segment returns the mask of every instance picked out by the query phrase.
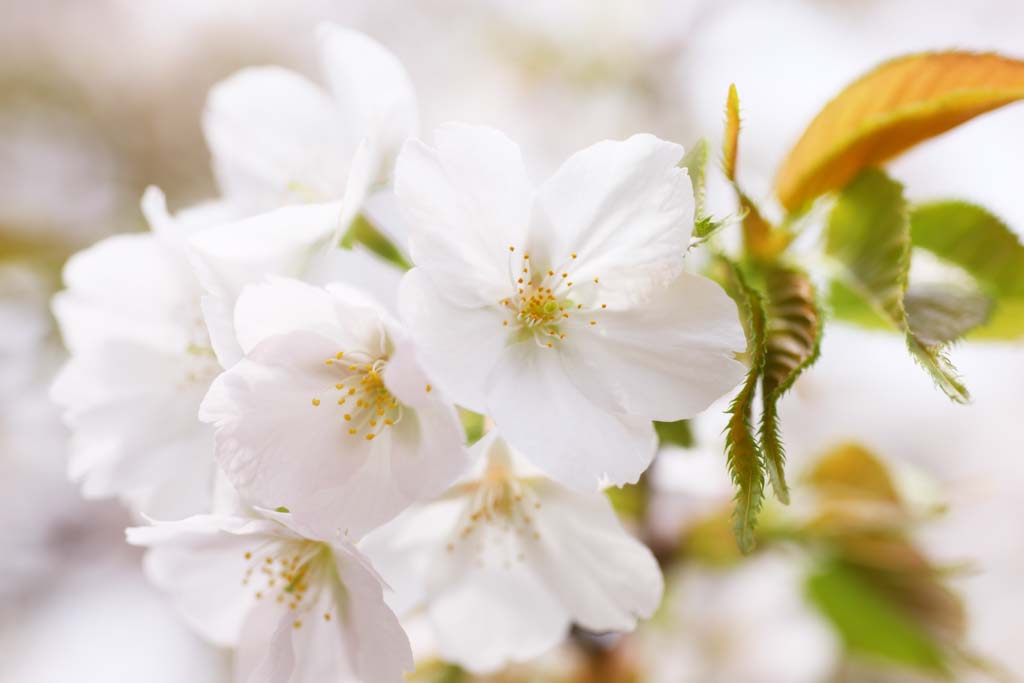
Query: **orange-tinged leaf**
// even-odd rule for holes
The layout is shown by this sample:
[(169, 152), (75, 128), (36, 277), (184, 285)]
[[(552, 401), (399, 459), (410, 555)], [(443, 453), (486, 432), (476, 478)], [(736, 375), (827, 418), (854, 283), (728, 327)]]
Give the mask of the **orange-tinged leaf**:
[(949, 130), (977, 116), (1020, 99), (1024, 98), (1024, 62), (994, 54), (983, 54), (953, 51), (905, 56), (883, 64), (850, 85), (826, 106), (811, 123), (778, 171), (775, 188), (782, 204), (789, 210), (799, 209), (805, 202), (826, 192), (843, 187), (864, 168), (890, 159), (919, 143)]

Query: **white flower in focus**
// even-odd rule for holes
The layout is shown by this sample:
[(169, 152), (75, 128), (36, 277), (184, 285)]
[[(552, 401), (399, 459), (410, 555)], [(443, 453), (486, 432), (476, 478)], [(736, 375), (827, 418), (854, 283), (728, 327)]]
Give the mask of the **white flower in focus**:
[(216, 379), (202, 405), (199, 418), (216, 426), (216, 456), (227, 477), (243, 496), (264, 507), (286, 506), (301, 522), (329, 532), (340, 531), (357, 537), (394, 516), (414, 501), (443, 491), (465, 468), (464, 434), (454, 410), (420, 370), (408, 339), (394, 320), (369, 297), (337, 283), (321, 289), (292, 279), (271, 278), (268, 282), (246, 288), (235, 307), (235, 325), (245, 358)]
[(317, 37), (326, 90), (299, 74), (280, 67), (246, 68), (215, 86), (209, 95), (202, 125), (213, 157), (214, 171), (225, 198), (252, 213), (273, 209), (289, 203), (345, 199), (354, 211), (374, 185), (387, 179), (401, 144), (416, 132), (418, 121), (416, 99), (409, 77), (395, 56), (369, 37), (328, 23), (320, 26)]
[(343, 203), (333, 203), (290, 206), (214, 227), (195, 235), (189, 242), (191, 260), (203, 287), (202, 304), (204, 318), (210, 332), (211, 343), (218, 359), (226, 369), (242, 359), (243, 353), (235, 327), (235, 303), (246, 286), (262, 282), (270, 275), (289, 277), (320, 285), (340, 281), (355, 284), (392, 310), (397, 309), (397, 292), (401, 274), (395, 266), (384, 261), (359, 245), (349, 249), (338, 248), (338, 228)]
[(127, 530), (128, 542), (150, 547), (144, 567), (155, 585), (171, 593), (187, 621), (204, 637), (220, 646), (237, 647), (235, 669), (238, 683), (318, 683), (329, 680), (354, 680), (378, 683), (400, 683), (413, 664), (407, 638), (383, 599), (381, 580), (361, 554), (350, 544), (319, 537), (307, 530), (293, 527), (288, 515), (267, 512), (265, 519), (230, 516), (199, 516)]
[(492, 671), (510, 662), (526, 661), (552, 648), (564, 639), (572, 622), (592, 631), (628, 631), (657, 608), (662, 592), (662, 576), (652, 553), (623, 529), (603, 493), (579, 493), (541, 477), (492, 430), (474, 448), (476, 471), (435, 502), (413, 508), (366, 538), (361, 546), (395, 590), (392, 605), (400, 615), (424, 605), (436, 636), (438, 650), (443, 657), (476, 672)]
[(200, 307), (201, 289), (188, 264), (185, 244), (188, 235), (231, 212), (224, 204), (213, 204), (182, 212), (172, 220), (167, 214), (162, 194), (153, 187), (144, 195), (143, 206), (153, 232), (113, 236), (71, 257), (64, 269), (65, 290), (55, 295), (52, 306), (71, 357), (52, 385), (51, 396), (63, 409), (64, 422), (71, 428), (69, 471), (87, 497), (119, 497), (148, 514), (175, 519), (208, 509), (215, 467), (212, 455), (212, 431), (195, 417), (201, 400), (220, 367), (212, 350)]
[(458, 403), (492, 416), (509, 441), (560, 482), (583, 489), (635, 481), (652, 459), (657, 442), (650, 421), (690, 418), (735, 385), (746, 370), (733, 356), (746, 346), (735, 305), (717, 284), (681, 270), (692, 226), (693, 194), (686, 171), (677, 166), (683, 155), (682, 147), (641, 134), (622, 142), (603, 141), (576, 154), (536, 190), (527, 179), (518, 147), (496, 130), (450, 124), (436, 131), (433, 149), (415, 140), (405, 145), (396, 169), (396, 194), (409, 224), (411, 253), (418, 267), (405, 275), (400, 292), (400, 310), (417, 339), (425, 366)]
[(750, 560), (735, 568), (722, 571), (693, 566), (687, 567), (669, 581), (665, 604), (657, 620), (649, 623), (637, 634), (648, 672), (644, 680), (656, 683), (815, 683), (831, 679), (839, 661), (839, 644), (825, 620), (807, 604), (803, 596), (803, 573), (799, 565), (786, 557), (769, 555)]

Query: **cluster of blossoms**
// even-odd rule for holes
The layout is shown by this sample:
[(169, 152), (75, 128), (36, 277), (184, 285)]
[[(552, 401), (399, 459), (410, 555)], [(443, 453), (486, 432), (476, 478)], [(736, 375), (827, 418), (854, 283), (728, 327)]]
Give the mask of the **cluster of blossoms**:
[[(119, 496), (150, 524), (127, 530), (129, 543), (146, 546), (149, 579), (172, 595), (188, 623), (213, 643), (235, 649), (237, 681), (400, 681), (414, 661), (402, 620), (426, 616), (440, 655), (475, 672), (538, 656), (562, 640), (573, 623), (592, 631), (627, 631), (661, 601), (662, 577), (654, 556), (622, 527), (601, 488), (637, 482), (658, 446), (652, 422), (690, 418), (737, 385), (746, 369), (735, 357), (746, 345), (735, 304), (716, 283), (683, 271), (695, 205), (680, 146), (646, 135), (596, 144), (572, 156), (540, 186), (531, 182), (517, 146), (494, 129), (449, 123), (420, 141), (416, 101), (409, 78), (393, 55), (365, 36), (327, 25), (318, 34), (325, 88), (280, 68), (249, 68), (214, 87), (202, 121), (223, 198), (170, 215), (156, 188), (142, 199), (152, 232), (112, 237), (70, 259), (54, 309), (72, 357), (51, 390), (73, 432), (71, 473), (89, 496)], [(374, 225), (414, 267), (405, 272), (344, 237), (355, 222)], [(469, 448), (459, 412), (485, 414), (486, 434)]]

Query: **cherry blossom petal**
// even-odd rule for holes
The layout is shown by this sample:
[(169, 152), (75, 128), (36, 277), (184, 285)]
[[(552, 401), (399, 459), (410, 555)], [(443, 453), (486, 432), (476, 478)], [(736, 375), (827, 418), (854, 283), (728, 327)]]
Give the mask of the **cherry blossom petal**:
[(300, 75), (279, 67), (257, 67), (245, 69), (217, 84), (210, 92), (203, 118), (203, 129), (212, 154), (214, 170), (223, 193), (253, 211), (268, 210), (296, 201), (323, 201), (340, 197), (344, 190), (348, 167), (357, 141), (350, 139), (340, 111), (326, 92)]
[(206, 293), (202, 305), (214, 350), (224, 367), (230, 367), (242, 357), (243, 353), (233, 332), (233, 316), (235, 301), (245, 286), (263, 281), (269, 275), (300, 277), (317, 264), (336, 228), (342, 207), (340, 203), (330, 203), (287, 207), (204, 231), (190, 240), (195, 271)]
[(235, 308), (235, 330), (242, 350), (248, 353), (262, 341), (271, 337), (296, 331), (312, 332), (333, 341), (337, 347), (336, 351), (320, 359), (321, 363), (339, 350), (348, 353), (357, 352), (379, 354), (384, 344), (384, 332), (381, 316), (374, 304), (361, 293), (345, 288), (335, 288), (331, 291), (289, 278), (269, 277), (265, 282), (246, 287), (238, 298)]
[(418, 126), (418, 113), (415, 93), (408, 75), (399, 60), (384, 47), (366, 35), (331, 24), (322, 24), (318, 30), (318, 44), (325, 78), (339, 108), (344, 121), (354, 136), (368, 141), (375, 150), (380, 164), (373, 174), (375, 179), (384, 180), (405, 140), (416, 134)]
[(340, 414), (334, 419), (326, 412), (336, 408), (330, 393), (338, 377), (324, 361), (334, 357), (338, 350), (333, 340), (308, 332), (294, 332), (265, 339), (244, 359), (214, 382), (200, 409), (200, 420), (215, 424), (217, 458), (228, 477), (243, 495), (268, 508), (283, 506), (295, 510), (306, 500), (311, 488), (330, 482), (344, 481), (370, 457), (369, 442), (351, 437)]
[(496, 130), (459, 124), (449, 124), (434, 131), (434, 148), (415, 140), (406, 143), (397, 161), (395, 190), (410, 230), (410, 248), (414, 262), (428, 272), (441, 294), (453, 302), (468, 305), (493, 305), (508, 295), (513, 284), (509, 247), (524, 247), (533, 192), (517, 145)]
[(590, 399), (610, 410), (666, 421), (691, 418), (737, 385), (746, 373), (746, 367), (734, 358), (747, 347), (735, 304), (719, 285), (706, 278), (683, 273), (668, 288), (656, 292), (645, 306), (624, 310), (596, 310), (586, 314), (597, 323), (575, 333), (559, 348), (564, 354), (567, 372)]
[(487, 381), (487, 411), (510, 443), (550, 476), (568, 486), (583, 491), (594, 491), (602, 484), (622, 485), (636, 482), (649, 464), (656, 450), (657, 440), (650, 420), (607, 412), (580, 392), (567, 374), (560, 355), (555, 349), (539, 348), (530, 342), (523, 342), (506, 348), (501, 360)]
[(444, 588), (431, 601), (428, 607), (428, 616), (435, 630), (441, 655), (476, 673), (492, 672), (509, 663), (529, 660), (552, 648), (567, 635), (571, 620), (558, 598), (526, 564), (514, 560), (506, 564), (481, 566), (467, 543), (457, 544), (452, 564), (456, 563), (461, 571), (450, 574)]
[(239, 643), (245, 621), (256, 601), (254, 592), (242, 584), (247, 566), (245, 555), (259, 545), (267, 534), (278, 536), (285, 532), (280, 525), (265, 520), (202, 515), (175, 522), (158, 522), (148, 527), (136, 527), (126, 530), (128, 542), (135, 545), (150, 546), (144, 565), (147, 576), (157, 587), (174, 594), (177, 606), (188, 623), (205, 638), (222, 647), (233, 647)]
[(685, 169), (677, 166), (683, 155), (683, 147), (643, 133), (622, 141), (603, 141), (573, 155), (538, 189), (537, 208), (531, 228), (530, 248), (535, 264), (546, 268), (565, 269), (576, 282), (589, 283), (599, 277), (602, 300), (616, 306), (640, 301), (653, 289), (668, 284), (682, 271), (682, 260), (692, 228), (693, 206), (692, 188)]
[(638, 617), (650, 617), (660, 602), (664, 583), (657, 561), (647, 547), (632, 537), (623, 529), (608, 500), (600, 493), (583, 494), (566, 489), (551, 482), (538, 482), (532, 486), (543, 504), (535, 512), (537, 529), (542, 539), (541, 544), (526, 544), (527, 562), (544, 580), (575, 621), (585, 628), (595, 631), (628, 631), (634, 628)]
[(486, 402), (481, 381), (488, 376), (500, 359), (508, 337), (508, 328), (503, 325), (503, 314), (498, 309), (490, 307), (466, 308), (448, 302), (423, 269), (415, 268), (404, 275), (399, 292), (399, 306), (403, 319), (415, 335), (418, 355), (428, 373), (455, 402), (478, 412), (485, 412)]

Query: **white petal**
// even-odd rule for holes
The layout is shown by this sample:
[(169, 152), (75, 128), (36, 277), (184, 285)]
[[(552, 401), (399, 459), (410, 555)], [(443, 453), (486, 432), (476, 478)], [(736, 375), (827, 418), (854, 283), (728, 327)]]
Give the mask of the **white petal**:
[[(295, 517), (322, 537), (331, 538), (339, 536), (356, 539), (393, 518), (416, 501), (438, 494), (462, 472), (466, 463), (461, 432), (450, 407), (438, 405), (436, 409), (405, 410), (401, 421), (382, 431), (372, 443), (360, 468), (345, 477), (323, 477), (314, 484), (307, 483), (310, 492), (304, 499), (289, 507)], [(353, 441), (368, 444), (361, 438), (345, 434), (345, 440), (338, 444), (339, 451)], [(336, 457), (347, 457), (347, 453), (340, 451)]]
[(192, 376), (195, 367), (187, 354), (173, 354), (130, 342), (112, 342), (77, 354), (66, 365), (51, 387), (52, 400), (65, 407), (64, 420), (73, 431), (68, 472), (73, 479), (81, 481), (84, 495), (91, 497), (117, 496), (131, 503), (136, 509), (163, 518), (177, 518), (206, 510), (213, 490), (212, 431), (196, 419), (196, 412), (209, 380)]
[(531, 255), (536, 254), (533, 265), (556, 269), (566, 268), (573, 280), (582, 283), (600, 279), (603, 300), (610, 305), (641, 299), (653, 288), (670, 282), (682, 270), (682, 260), (692, 227), (693, 205), (692, 188), (685, 169), (677, 167), (684, 153), (681, 146), (645, 134), (634, 136), (624, 141), (603, 141), (572, 155), (539, 190), (537, 197), (538, 209), (531, 227)]
[(157, 523), (153, 526), (131, 528), (126, 531), (128, 543), (150, 547), (144, 565), (148, 578), (158, 587), (172, 594), (186, 621), (205, 638), (220, 646), (231, 647), (239, 642), (243, 625), (249, 612), (256, 602), (253, 591), (242, 585), (247, 565), (244, 553), (253, 551), (270, 535), (281, 535), (280, 526), (273, 522), (233, 517), (218, 517), (202, 515), (176, 522)]
[(381, 166), (373, 174), (375, 178), (382, 179), (389, 175), (402, 143), (417, 132), (418, 116), (415, 92), (408, 75), (398, 59), (381, 45), (366, 35), (331, 24), (322, 24), (318, 31), (318, 42), (326, 80), (342, 113), (345, 126), (360, 138), (367, 139), (376, 150)]
[(452, 584), (430, 603), (427, 612), (437, 634), (438, 647), (442, 656), (476, 673), (492, 672), (511, 662), (522, 662), (533, 658), (556, 646), (568, 633), (570, 618), (558, 599), (524, 563), (513, 561), (506, 567), (473, 567), (473, 571)]
[(279, 683), (291, 681), (295, 665), (296, 655), (293, 643), (294, 620), (288, 612), (279, 608), (273, 601), (265, 600), (254, 606), (248, 614), (243, 627), (235, 657), (235, 683)]
[(246, 285), (263, 281), (269, 275), (302, 277), (318, 260), (336, 229), (341, 210), (341, 203), (331, 203), (287, 207), (203, 231), (191, 238), (192, 261), (200, 281), (207, 293), (203, 300), (203, 310), (217, 357), (225, 367), (230, 367), (243, 355), (236, 339), (229, 332), (233, 327), (232, 317), (236, 299)]
[(590, 400), (579, 391), (566, 373), (558, 349), (537, 348), (532, 342), (522, 342), (506, 349), (499, 364), (488, 379), (487, 412), (495, 421), (509, 443), (549, 475), (568, 486), (584, 491), (595, 491), (602, 482), (617, 485), (636, 482), (649, 464), (656, 449), (656, 436), (649, 420), (608, 412)]
[(500, 133), (489, 128), (450, 124), (435, 130), (435, 147), (413, 140), (404, 146), (397, 162), (395, 191), (410, 231), (410, 247), (414, 262), (427, 271), (442, 293), (451, 300), (469, 305), (494, 304), (510, 292), (514, 281), (511, 276), (509, 247), (523, 248), (533, 193), (517, 146)]
[(339, 620), (343, 639), (348, 649), (352, 670), (358, 680), (385, 683), (400, 683), (405, 680), (403, 672), (412, 670), (414, 666), (410, 644), (397, 618), (385, 603), (379, 576), (369, 567), (368, 560), (350, 546), (343, 548), (336, 546), (334, 557), (345, 591), (345, 601), (340, 607), (342, 614)]
[(426, 598), (426, 582), (435, 556), (456, 533), (456, 525), (466, 505), (466, 498), (444, 498), (424, 505), (414, 505), (393, 520), (373, 531), (360, 541), (359, 548), (370, 558), (391, 591), (385, 594), (385, 598), (394, 611), (403, 617), (423, 603)]
[[(350, 436), (335, 409), (331, 392), (338, 377), (324, 361), (334, 356), (338, 349), (332, 340), (305, 331), (267, 338), (255, 347), (251, 354), (219, 377), (213, 384), (200, 409), (200, 419), (216, 424), (216, 456), (226, 475), (242, 494), (263, 507), (272, 508), (284, 506), (296, 513), (307, 502), (312, 492), (344, 481), (363, 465), (370, 454), (365, 441)], [(322, 398), (323, 405), (313, 405), (313, 400)]]
[(344, 191), (348, 167), (355, 145), (335, 104), (323, 90), (300, 75), (278, 67), (262, 67), (245, 69), (219, 83), (210, 91), (203, 119), (203, 129), (213, 157), (213, 167), (223, 194), (255, 211), (271, 209), (295, 201), (323, 201), (340, 198)]
[(632, 537), (623, 529), (608, 500), (600, 493), (585, 494), (571, 491), (551, 482), (534, 483), (534, 490), (542, 502), (535, 515), (540, 544), (526, 544), (527, 561), (544, 579), (552, 592), (568, 610), (573, 620), (585, 628), (595, 631), (628, 631), (634, 628), (637, 617), (649, 617), (660, 603), (663, 587), (663, 579), (657, 562), (648, 548)]
[[(359, 352), (377, 355), (384, 344), (381, 312), (363, 296), (349, 289), (335, 288), (334, 292), (290, 278), (270, 277), (264, 282), (246, 287), (239, 297), (235, 307), (235, 330), (242, 350), (247, 353), (266, 338), (296, 331), (312, 332), (335, 342), (337, 349), (348, 353)], [(321, 364), (327, 358), (333, 357), (333, 353), (320, 359)]]
[(356, 244), (351, 249), (337, 248), (330, 249), (314, 262), (307, 271), (304, 279), (313, 284), (324, 285), (334, 282), (344, 282), (354, 285), (368, 294), (394, 316), (398, 316), (398, 290), (403, 272), (393, 264), (377, 256), (360, 244)]
[(102, 343), (113, 337), (132, 339), (166, 349), (180, 349), (187, 345), (199, 294), (198, 286), (183, 260), (151, 233), (110, 237), (72, 256), (65, 266), (63, 274), (66, 290), (55, 296), (53, 306), (66, 345), (73, 353)]
[(656, 420), (671, 421), (693, 417), (738, 384), (746, 373), (746, 367), (734, 358), (747, 346), (735, 303), (716, 283), (704, 277), (683, 273), (668, 288), (657, 291), (644, 306), (625, 310), (597, 310), (587, 314), (598, 324), (576, 331), (563, 345), (568, 373), (590, 399), (612, 410)]
[(399, 307), (403, 320), (408, 326), (417, 344), (417, 355), (428, 373), (455, 402), (477, 412), (485, 412), (484, 382), (498, 362), (505, 347), (509, 329), (502, 324), (503, 314), (492, 306), (467, 308), (450, 303), (433, 284), (423, 269), (415, 267), (403, 277), (399, 292)]

